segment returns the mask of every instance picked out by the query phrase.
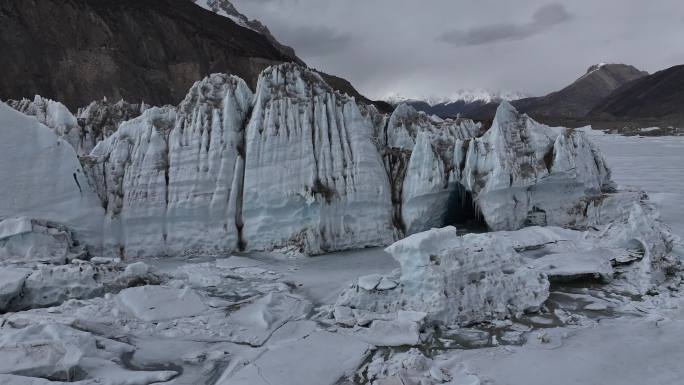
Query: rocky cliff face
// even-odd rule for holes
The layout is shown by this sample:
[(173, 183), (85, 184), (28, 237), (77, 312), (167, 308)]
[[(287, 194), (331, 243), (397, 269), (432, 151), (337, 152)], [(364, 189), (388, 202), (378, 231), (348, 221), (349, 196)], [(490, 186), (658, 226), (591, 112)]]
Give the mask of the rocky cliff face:
[[(104, 208), (104, 251), (121, 256), (147, 256), (226, 253), (237, 249), (258, 250), (281, 249), (309, 254), (389, 244), (395, 239), (431, 228), (474, 221), (495, 230), (516, 229), (530, 225), (585, 226), (585, 203), (612, 189), (608, 170), (599, 153), (580, 131), (542, 126), (504, 102), (491, 128), (481, 136), (481, 126), (469, 120), (440, 120), (403, 105), (389, 116), (331, 88), (318, 73), (295, 64), (284, 64), (266, 69), (260, 76), (255, 95), (239, 77), (216, 74), (194, 84), (179, 107), (146, 108), (139, 117), (119, 124), (119, 129), (97, 144), (90, 154), (81, 157), (84, 173), (80, 189), (99, 198), (98, 213)], [(37, 98), (32, 104), (38, 117), (58, 135), (82, 144), (83, 132), (74, 136), (68, 128), (79, 122), (61, 104)]]
[(542, 97), (523, 99), (514, 102), (515, 107), (522, 111), (538, 118), (550, 117), (555, 118), (583, 118), (601, 101), (621, 86), (631, 81), (649, 74), (629, 65), (619, 64), (598, 64), (590, 67), (585, 74), (568, 86), (558, 91)]
[(254, 87), (260, 72), (271, 64), (300, 60), (293, 55), (285, 54), (264, 35), (197, 6), (190, 1), (160, 0), (124, 0), (120, 1), (88, 0), (29, 0), (20, 2), (10, 1), (0, 3), (0, 71), (4, 74), (0, 80), (0, 99), (19, 99), (37, 94), (62, 102), (73, 110), (105, 97), (112, 101), (121, 99), (158, 105), (179, 103), (195, 81), (215, 72), (225, 72), (238, 75)]
[(220, 15), (229, 18), (237, 24), (255, 31), (263, 35), (284, 55), (291, 57), (296, 57), (294, 49), (278, 42), (267, 27), (257, 20), (251, 20), (246, 16), (238, 11), (234, 5), (229, 0), (192, 0), (193, 2), (202, 7)]
[[(279, 43), (260, 22), (248, 19), (234, 8), (230, 2), (222, 0), (200, 0), (197, 5), (192, 0), (127, 0), (117, 1), (93, 0), (30, 0), (21, 2), (9, 1), (0, 3), (0, 59), (0, 100), (32, 98), (37, 94), (61, 102), (74, 112), (95, 100), (123, 100), (151, 105), (178, 104), (195, 81), (214, 73), (229, 73), (241, 77), (253, 90), (262, 70), (271, 65), (288, 62), (303, 64), (292, 49)], [(364, 97), (346, 80), (331, 75), (320, 73), (331, 86), (366, 103), (373, 103)], [(381, 109), (390, 110), (386, 104), (377, 102)]]

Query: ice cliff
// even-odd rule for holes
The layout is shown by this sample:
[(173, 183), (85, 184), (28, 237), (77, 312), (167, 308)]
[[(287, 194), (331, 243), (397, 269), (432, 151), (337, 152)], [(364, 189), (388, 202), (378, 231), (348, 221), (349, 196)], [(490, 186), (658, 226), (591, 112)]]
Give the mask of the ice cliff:
[[(598, 151), (581, 131), (544, 126), (517, 112), (510, 104), (503, 102), (491, 127), (483, 135), (481, 126), (469, 120), (441, 120), (402, 104), (389, 116), (332, 89), (317, 73), (293, 63), (268, 68), (261, 74), (255, 93), (238, 77), (216, 74), (197, 82), (180, 105), (152, 108), (124, 103), (95, 103), (73, 115), (61, 104), (38, 97), (33, 101), (13, 102), (14, 108), (34, 116), (78, 150), (64, 149), (57, 157), (23, 141), (29, 152), (40, 152), (50, 163), (75, 166), (68, 179), (51, 171), (49, 177), (77, 190), (90, 203), (77, 208), (94, 225), (74, 227), (76, 239), (84, 229), (97, 234), (103, 226), (105, 253), (124, 256), (215, 254), (236, 250), (285, 250), (310, 254), (388, 244), (400, 238), (438, 226), (476, 224), (495, 230), (512, 230), (531, 225), (588, 226), (587, 204), (614, 189), (608, 169)], [(39, 207), (46, 202), (65, 202), (74, 197), (30, 194), (15, 198), (32, 202), (23, 206), (11, 204), (13, 214), (39, 219), (61, 218), (57, 205), (47, 218), (34, 216), (25, 206)], [(23, 176), (5, 162), (2, 167), (4, 172)], [(28, 180), (36, 186), (43, 182), (26, 173)], [(17, 189), (8, 189), (4, 196), (17, 196)], [(15, 127), (37, 123), (25, 119)], [(78, 166), (76, 153), (80, 153), (83, 170)], [(11, 125), (2, 124), (3, 136)], [(11, 114), (9, 108), (3, 107), (3, 116)]]
[(166, 107), (148, 109), (139, 117), (122, 124), (117, 132), (96, 146), (84, 162), (106, 210), (104, 225), (105, 231), (105, 248), (129, 256), (176, 255), (191, 253), (215, 253), (228, 252), (238, 248), (238, 212), (244, 163), (243, 158), (243, 126), (251, 107), (252, 93), (242, 79), (223, 75), (212, 75), (192, 87), (188, 95), (178, 108)]
[(334, 91), (316, 73), (294, 65), (283, 65), (265, 70), (259, 80), (252, 116), (246, 128), (246, 158), (242, 215), (244, 223), (243, 236), (248, 248), (259, 249), (294, 247), (303, 252), (313, 253), (385, 244), (393, 240), (394, 230), (392, 223), (389, 182), (380, 156), (372, 140), (373, 125), (362, 114), (354, 99)]

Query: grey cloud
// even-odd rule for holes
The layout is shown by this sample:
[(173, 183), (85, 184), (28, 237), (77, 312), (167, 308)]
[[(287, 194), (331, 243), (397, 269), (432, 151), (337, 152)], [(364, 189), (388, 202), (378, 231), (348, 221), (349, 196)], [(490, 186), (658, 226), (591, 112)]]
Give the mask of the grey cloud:
[(351, 35), (346, 33), (341, 32), (336, 29), (326, 26), (301, 26), (296, 28), (283, 30), (279, 37), (287, 44), (294, 47), (299, 55), (313, 57), (318, 57), (327, 56), (344, 51), (350, 47), (353, 39)]
[(569, 21), (572, 17), (562, 4), (549, 4), (539, 8), (533, 15), (531, 21), (523, 24), (505, 23), (487, 25), (466, 30), (454, 30), (448, 31), (439, 36), (436, 40), (456, 46), (473, 46), (486, 44), (503, 41), (512, 41), (523, 40), (529, 37), (542, 33), (559, 24)]
[[(683, 62), (681, 54), (684, 24), (679, 22), (684, 10), (683, 0), (661, 0), (646, 2), (642, 0), (458, 0), (232, 0), (241, 12), (264, 23), (281, 43), (292, 46), (300, 58), (311, 66), (347, 79), (364, 95), (376, 99), (394, 91), (410, 96), (432, 95), (445, 96), (464, 88), (482, 88), (518, 91), (534, 95), (541, 95), (562, 88), (584, 73), (589, 64), (605, 61), (629, 63), (650, 73)], [(450, 28), (474, 32), (469, 26), (486, 26), (484, 35), (471, 32), (471, 41), (483, 43), (463, 49), (454, 49), (435, 38)], [(514, 45), (506, 42), (511, 32), (518, 40)], [(569, 33), (554, 33), (571, 27)], [(555, 5), (540, 6), (559, 2), (566, 7)], [(494, 41), (500, 41), (493, 53)]]

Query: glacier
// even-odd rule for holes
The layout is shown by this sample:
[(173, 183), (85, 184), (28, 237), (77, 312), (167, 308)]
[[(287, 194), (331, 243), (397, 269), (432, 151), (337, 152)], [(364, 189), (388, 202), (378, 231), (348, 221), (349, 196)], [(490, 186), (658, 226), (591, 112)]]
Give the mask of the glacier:
[[(72, 157), (71, 162), (81, 164), (79, 187), (92, 200), (94, 190), (100, 202), (88, 230), (104, 236), (87, 245), (108, 257), (136, 257), (220, 254), (240, 250), (275, 250), (312, 255), (341, 250), (387, 245), (405, 236), (448, 225), (460, 227), (479, 226), (481, 230), (514, 230), (533, 225), (584, 228), (592, 226), (589, 208), (615, 189), (604, 159), (582, 130), (547, 127), (516, 111), (509, 103), (503, 101), (489, 130), (467, 119), (439, 119), (402, 104), (389, 116), (332, 89), (316, 72), (293, 63), (270, 67), (261, 74), (254, 94), (240, 78), (215, 74), (195, 83), (179, 106), (150, 107), (125, 103), (95, 102), (74, 116), (60, 103), (38, 97), (13, 104), (15, 108), (33, 116), (78, 150), (79, 158)], [(75, 227), (73, 236), (78, 239), (84, 229)], [(99, 140), (89, 153), (85, 153), (94, 140)]]
[[(681, 297), (681, 241), (659, 217), (659, 211), (646, 192), (617, 186), (605, 159), (588, 130), (544, 126), (502, 102), (490, 127), (464, 119), (439, 119), (402, 104), (390, 115), (331, 89), (317, 73), (293, 63), (265, 69), (254, 92), (238, 77), (215, 73), (194, 84), (180, 105), (155, 107), (100, 101), (72, 114), (57, 102), (41, 98), (0, 105), (0, 197), (0, 382), (11, 384), (139, 384), (346, 383), (479, 383), (478, 372), (501, 379), (516, 362), (531, 362), (547, 349), (557, 349), (547, 360), (561, 360), (573, 351), (564, 341), (592, 341), (596, 333), (605, 336), (606, 320), (633, 317), (639, 323), (624, 329), (633, 336), (643, 329), (658, 341), (658, 325), (677, 331), (680, 323), (665, 318)], [(501, 357), (500, 364), (489, 369), (480, 367), (490, 353)]]

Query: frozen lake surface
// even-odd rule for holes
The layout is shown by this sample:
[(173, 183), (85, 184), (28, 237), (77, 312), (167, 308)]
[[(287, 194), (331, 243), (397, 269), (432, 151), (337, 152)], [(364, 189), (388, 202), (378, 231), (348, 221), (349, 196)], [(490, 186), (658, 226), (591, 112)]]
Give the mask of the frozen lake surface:
[[(602, 320), (595, 327), (573, 330), (567, 327), (540, 332), (524, 345), (462, 351), (449, 355), (469, 381), (462, 384), (531, 385), (668, 385), (684, 383), (684, 313), (680, 299), (662, 305), (656, 315), (652, 314), (647, 317), (626, 317)], [(645, 190), (661, 211), (662, 217), (680, 237), (684, 237), (684, 137), (626, 137), (594, 133), (594, 141), (598, 143), (612, 170), (614, 179), (621, 188), (637, 188)], [(539, 343), (542, 338), (551, 340), (546, 344)]]
[(629, 137), (597, 134), (592, 139), (599, 144), (612, 172), (613, 178), (621, 187), (633, 187), (642, 189), (648, 192), (652, 201), (656, 203), (660, 209), (662, 217), (680, 237), (684, 237), (684, 137)]

